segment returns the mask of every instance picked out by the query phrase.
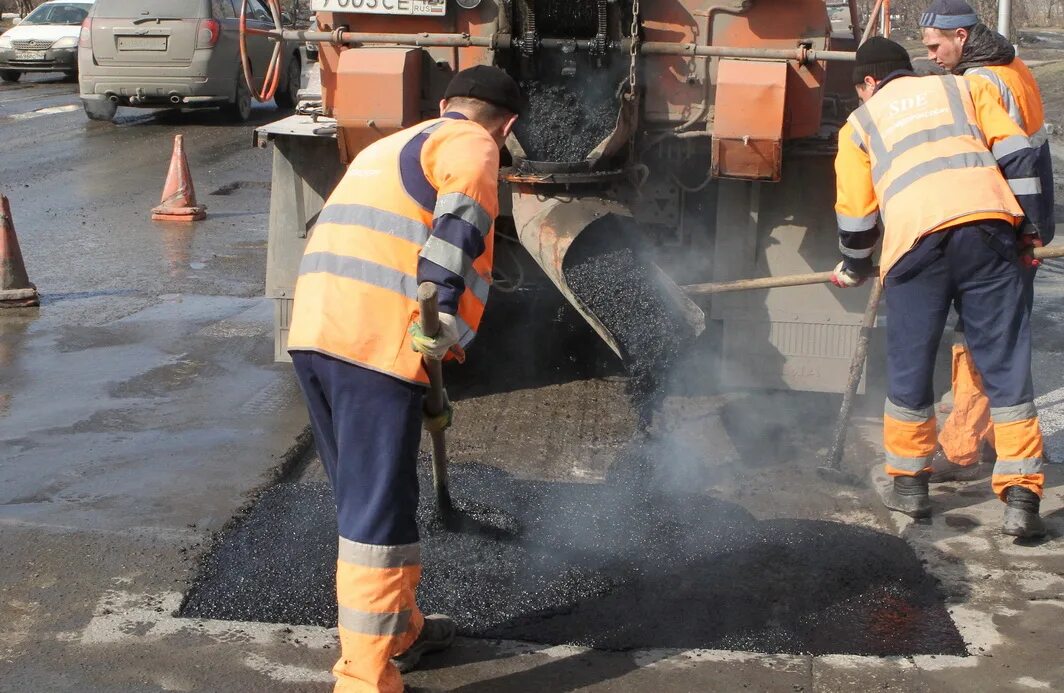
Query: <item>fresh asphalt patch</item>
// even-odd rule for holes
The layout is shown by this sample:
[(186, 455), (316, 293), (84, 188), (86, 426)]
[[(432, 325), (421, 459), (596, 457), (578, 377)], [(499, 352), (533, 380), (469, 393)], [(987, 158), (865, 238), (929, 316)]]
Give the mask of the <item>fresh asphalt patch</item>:
[[(867, 528), (814, 520), (756, 520), (738, 505), (698, 494), (663, 496), (632, 483), (580, 484), (521, 480), (493, 468), (472, 464), (453, 464), (450, 483), (458, 506), (472, 513), (480, 531), (454, 533), (434, 522), (427, 460), (422, 460), (421, 526), (424, 571), (418, 598), (423, 611), (451, 614), (463, 635), (622, 650), (650, 648), (719, 649), (772, 653), (885, 655), (966, 654), (965, 644), (945, 608), (939, 588), (905, 540)], [(331, 492), (326, 483), (284, 482), (271, 487), (216, 541), (189, 588), (180, 616), (332, 627), (336, 622), (335, 590), (336, 530)], [(499, 532), (482, 531), (497, 522)]]

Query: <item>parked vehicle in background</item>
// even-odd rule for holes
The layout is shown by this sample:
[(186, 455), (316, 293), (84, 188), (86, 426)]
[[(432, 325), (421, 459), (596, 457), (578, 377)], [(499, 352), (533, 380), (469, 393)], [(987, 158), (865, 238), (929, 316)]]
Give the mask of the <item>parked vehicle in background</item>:
[[(240, 0), (99, 0), (82, 27), (79, 57), (80, 94), (87, 117), (94, 120), (111, 120), (119, 105), (154, 108), (221, 107), (233, 121), (245, 121), (250, 117), (252, 96), (241, 69), (239, 45), (239, 20)], [(274, 101), (283, 108), (294, 107), (300, 83), (301, 61), (298, 45), (286, 45), (280, 69), (282, 73)], [(261, 89), (275, 43), (265, 36), (248, 35), (247, 46), (256, 91)], [(248, 0), (247, 23), (251, 28), (274, 29), (274, 21), (262, 0)]]
[(854, 30), (852, 26), (852, 16), (850, 10), (849, 2), (845, 2), (841, 0), (828, 0), (826, 4), (833, 35), (837, 34), (840, 36), (853, 36)]
[(92, 8), (92, 0), (52, 0), (39, 6), (14, 27), (0, 35), (0, 79), (6, 82), (16, 82), (24, 72), (62, 72), (70, 78), (76, 76), (78, 67), (77, 54), (80, 26)]

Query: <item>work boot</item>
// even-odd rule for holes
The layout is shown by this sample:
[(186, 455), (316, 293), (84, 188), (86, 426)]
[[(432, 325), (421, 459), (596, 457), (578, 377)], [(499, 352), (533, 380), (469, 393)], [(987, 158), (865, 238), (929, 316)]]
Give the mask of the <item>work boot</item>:
[(984, 478), (990, 475), (990, 466), (983, 464), (981, 460), (968, 465), (956, 465), (947, 458), (940, 447), (933, 456), (931, 465), (932, 471), (929, 479), (929, 483), (959, 482), (976, 480)]
[(1006, 489), (1005, 496), (1006, 506), (1002, 531), (1006, 535), (1027, 539), (1044, 537), (1046, 533), (1046, 527), (1043, 520), (1039, 515), (1040, 499), (1038, 495), (1026, 488), (1019, 486), (1011, 486)]
[(417, 639), (405, 652), (392, 658), (392, 662), (400, 672), (405, 674), (415, 669), (423, 655), (444, 650), (451, 646), (455, 638), (456, 632), (456, 626), (449, 616), (438, 614), (425, 616), (424, 625)]
[(928, 487), (929, 474), (925, 472), (914, 476), (893, 476), (893, 487), (884, 494), (883, 501), (886, 507), (917, 519), (931, 517), (931, 506)]

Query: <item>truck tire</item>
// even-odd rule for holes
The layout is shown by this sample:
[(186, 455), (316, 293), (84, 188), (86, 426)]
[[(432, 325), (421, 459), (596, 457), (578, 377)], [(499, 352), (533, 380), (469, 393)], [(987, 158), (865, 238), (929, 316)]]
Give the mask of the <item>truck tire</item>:
[(278, 107), (288, 109), (294, 108), (298, 102), (298, 92), (300, 87), (302, 71), (301, 62), (298, 51), (287, 58), (284, 78), (274, 97)]
[(107, 100), (87, 100), (83, 99), (82, 102), (85, 113), (88, 119), (95, 121), (101, 121), (110, 122), (114, 118), (118, 107), (117, 103)]
[(233, 101), (226, 105), (223, 110), (224, 110), (228, 119), (235, 123), (242, 123), (248, 121), (251, 115), (252, 105), (252, 95), (242, 72), (238, 72), (237, 79)]
[(18, 81), (21, 75), (21, 71), (11, 70), (0, 70), (0, 80), (11, 83)]

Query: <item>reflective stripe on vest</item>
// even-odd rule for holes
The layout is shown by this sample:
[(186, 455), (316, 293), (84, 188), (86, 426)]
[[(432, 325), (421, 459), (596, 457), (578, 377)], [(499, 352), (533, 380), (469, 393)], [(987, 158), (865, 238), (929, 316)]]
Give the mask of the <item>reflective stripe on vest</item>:
[[(991, 66), (972, 68), (965, 72), (965, 77), (985, 79), (993, 85), (1000, 94), (1000, 101), (1011, 118), (1032, 140), (1032, 146), (1037, 148), (1041, 142), (1039, 133), (1044, 132), (1045, 120), (1044, 104), (1037, 81), (1025, 63), (1017, 58), (1007, 65)], [(1033, 141), (1039, 135), (1040, 142)]]
[[(448, 193), (433, 201), (434, 208), (427, 208), (404, 187), (399, 156), (414, 138), (430, 133), (430, 140), (454, 134), (469, 137), (471, 128), (483, 129), (471, 121), (440, 119), (382, 138), (359, 153), (321, 211), (300, 264), (288, 341), (289, 350), (316, 351), (420, 385), (429, 382), (420, 355), (412, 349), (408, 327), (418, 319), (417, 272), (419, 257), (426, 256), (463, 276), (467, 289), (459, 299), (456, 320), (461, 344), (466, 347), (476, 335), (490, 288), (492, 214), (465, 194)], [(475, 227), (485, 238), (486, 252), (474, 260), (446, 241), (432, 235), (433, 221), (447, 213)]]
[(982, 213), (994, 218), (1004, 215), (1020, 219), (1022, 212), (976, 124), (975, 107), (963, 77), (901, 77), (885, 84), (876, 95), (851, 115), (849, 121), (861, 140), (862, 148), (869, 154), (873, 183), (884, 227), (883, 251), (880, 264), (884, 276), (898, 259), (912, 248), (920, 238), (955, 219)]

